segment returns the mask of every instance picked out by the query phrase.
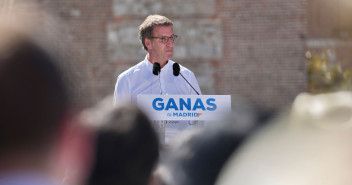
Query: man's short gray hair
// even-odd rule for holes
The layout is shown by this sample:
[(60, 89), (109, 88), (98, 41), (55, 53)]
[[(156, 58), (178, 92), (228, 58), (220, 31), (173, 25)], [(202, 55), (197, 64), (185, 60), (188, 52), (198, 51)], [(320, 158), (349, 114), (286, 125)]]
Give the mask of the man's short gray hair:
[(151, 38), (152, 36), (154, 26), (173, 26), (173, 22), (171, 20), (164, 16), (160, 15), (149, 15), (139, 27), (139, 34), (141, 42), (145, 50), (148, 51), (148, 49), (145, 44), (145, 38)]

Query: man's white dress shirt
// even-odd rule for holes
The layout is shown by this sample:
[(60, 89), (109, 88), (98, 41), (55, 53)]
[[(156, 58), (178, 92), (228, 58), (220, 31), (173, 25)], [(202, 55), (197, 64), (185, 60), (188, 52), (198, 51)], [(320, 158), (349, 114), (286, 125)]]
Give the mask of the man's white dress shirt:
[[(116, 105), (129, 103), (136, 104), (137, 102), (137, 95), (142, 94), (151, 94), (174, 95), (195, 95), (197, 94), (189, 84), (183, 79), (181, 75), (177, 76), (173, 76), (173, 67), (174, 61), (170, 60), (168, 62), (161, 70), (160, 75), (160, 83), (159, 80), (159, 76), (152, 74), (153, 64), (148, 60), (146, 55), (145, 59), (136, 65), (125, 71), (118, 76), (114, 94), (114, 104)], [(190, 128), (194, 127), (193, 122), (187, 121), (167, 121), (166, 126), (165, 137), (165, 141), (167, 142), (181, 131)], [(189, 82), (197, 91), (200, 94), (202, 94), (197, 81), (193, 72), (186, 68), (180, 65), (180, 72)]]

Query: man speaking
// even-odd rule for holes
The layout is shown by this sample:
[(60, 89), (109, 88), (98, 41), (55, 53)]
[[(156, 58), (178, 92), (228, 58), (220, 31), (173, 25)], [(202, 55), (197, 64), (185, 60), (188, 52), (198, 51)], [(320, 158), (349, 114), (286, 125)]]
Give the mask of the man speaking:
[[(139, 28), (139, 34), (141, 42), (145, 50), (148, 52), (144, 60), (122, 73), (118, 76), (114, 94), (114, 104), (131, 103), (137, 104), (137, 95), (142, 94), (182, 95), (192, 95), (201, 94), (201, 92), (197, 81), (192, 71), (178, 64), (171, 60), (174, 50), (174, 43), (178, 36), (173, 33), (173, 22), (165, 16), (157, 15), (149, 15)], [(166, 121), (166, 127), (165, 140), (167, 141), (181, 131), (193, 126), (191, 121)]]

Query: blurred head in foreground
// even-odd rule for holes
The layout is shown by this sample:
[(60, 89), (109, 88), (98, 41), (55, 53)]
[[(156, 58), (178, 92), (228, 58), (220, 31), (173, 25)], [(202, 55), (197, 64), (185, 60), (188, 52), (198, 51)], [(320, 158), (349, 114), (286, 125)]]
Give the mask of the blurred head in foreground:
[(159, 152), (157, 135), (153, 129), (150, 121), (139, 109), (133, 106), (129, 106), (113, 107), (111, 103), (112, 97), (106, 99), (95, 107), (82, 113), (82, 120), (96, 132), (95, 147), (95, 156), (92, 170), (87, 184), (92, 185), (108, 185), (113, 184), (136, 185), (140, 185), (147, 184), (150, 178), (151, 173), (158, 159)]
[(68, 170), (67, 164), (75, 160), (75, 175), (70, 177), (75, 180), (80, 170), (85, 168), (81, 164), (87, 164), (81, 160), (76, 160), (78, 155), (84, 159), (79, 151), (85, 146), (83, 141), (77, 146), (77, 137), (81, 141), (85, 140), (83, 129), (73, 129), (73, 125), (72, 102), (71, 92), (66, 83), (67, 76), (62, 64), (67, 63), (60, 55), (61, 50), (55, 50), (52, 41), (38, 30), (45, 28), (39, 26), (43, 22), (39, 19), (34, 19), (24, 16), (33, 11), (37, 15), (48, 17), (32, 6), (23, 4), (17, 9), (17, 1), (5, 1), (0, 5), (0, 130), (0, 184), (20, 184), (20, 182), (27, 182), (24, 184), (40, 184), (47, 181), (62, 181), (64, 170)]
[(352, 119), (352, 92), (338, 92), (336, 93), (315, 95), (303, 94), (299, 95), (294, 102), (292, 109), (289, 113), (284, 113), (276, 119), (271, 121), (269, 125), (261, 130), (253, 137), (237, 152), (233, 154), (217, 183), (219, 185), (241, 184), (252, 185), (278, 185), (284, 184), (307, 185), (313, 184), (326, 185), (346, 185), (352, 183)]
[[(61, 142), (61, 138), (67, 133), (65, 128), (69, 125), (70, 119), (70, 99), (64, 82), (62, 78), (62, 74), (55, 64), (55, 58), (51, 56), (42, 48), (30, 39), (22, 35), (10, 34), (5, 37), (0, 37), (0, 134), (0, 176), (5, 175), (1, 180), (6, 180), (6, 175), (11, 174), (21, 173), (22, 174), (40, 174), (47, 177), (53, 178), (54, 169), (52, 167), (54, 159), (63, 151), (66, 145)], [(21, 179), (17, 177), (13, 179)]]
[(183, 133), (171, 144), (169, 149), (162, 155), (162, 158), (156, 174), (160, 176), (160, 184), (171, 185), (213, 185), (215, 182), (223, 166), (229, 157), (241, 144), (256, 124), (255, 113), (248, 110), (248, 112), (242, 112), (238, 109), (223, 119), (212, 123), (203, 129), (195, 130), (191, 130)]
[[(0, 129), (0, 156), (9, 155), (13, 153), (25, 151), (30, 152), (38, 152), (32, 149), (44, 150), (51, 145), (63, 122), (70, 106), (69, 98), (59, 70), (54, 64), (54, 59), (44, 50), (29, 39), (18, 35), (7, 35), (6, 38), (1, 37), (0, 42)], [(14, 37), (10, 41), (9, 37)]]

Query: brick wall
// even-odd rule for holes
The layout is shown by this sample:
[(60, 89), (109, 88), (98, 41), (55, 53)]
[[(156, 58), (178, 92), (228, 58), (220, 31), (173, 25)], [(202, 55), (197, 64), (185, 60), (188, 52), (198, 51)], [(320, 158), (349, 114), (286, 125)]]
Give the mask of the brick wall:
[(218, 7), (219, 17), (223, 20), (224, 46), (223, 59), (219, 65), (216, 75), (217, 83), (216, 87), (219, 94), (229, 94), (242, 96), (250, 100), (261, 108), (274, 110), (288, 105), (299, 92), (305, 91), (306, 87), (306, 80), (304, 50), (305, 43), (302, 37), (306, 32), (306, 4), (305, 0), (282, 1), (280, 0), (259, 0), (255, 1), (241, 0), (236, 1), (228, 0), (219, 0)]
[(76, 0), (65, 1), (59, 0), (38, 0), (43, 7), (49, 12), (62, 20), (70, 30), (70, 37), (74, 44), (75, 49), (73, 57), (77, 63), (77, 67), (75, 70), (79, 71), (82, 77), (80, 86), (83, 90), (80, 91), (79, 99), (81, 98), (80, 104), (85, 107), (91, 105), (107, 95), (112, 93), (115, 79), (113, 77), (118, 66), (114, 63), (109, 62), (107, 55), (108, 51), (107, 39), (107, 25), (113, 21), (112, 10), (112, 0), (106, 0), (102, 1), (98, 0), (84, 0), (86, 1)]
[(233, 100), (242, 97), (263, 109), (274, 110), (288, 105), (299, 92), (305, 91), (306, 87), (305, 58), (305, 37), (307, 33), (307, 0), (167, 0), (163, 1), (151, 0), (136, 1), (118, 0), (72, 0), (68, 1), (56, 0), (36, 0), (46, 9), (64, 22), (70, 30), (70, 38), (76, 45), (75, 55), (77, 71), (84, 72), (84, 83), (80, 84), (86, 89), (81, 95), (84, 101), (83, 105), (90, 105), (105, 96), (113, 93), (116, 77), (124, 70), (132, 66), (143, 59), (145, 54), (138, 40), (138, 27), (148, 14), (162, 14), (174, 20), (174, 32), (181, 37), (175, 45), (175, 51), (174, 60), (184, 65), (195, 73), (204, 94), (232, 94)]

